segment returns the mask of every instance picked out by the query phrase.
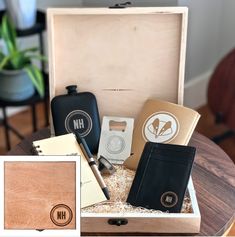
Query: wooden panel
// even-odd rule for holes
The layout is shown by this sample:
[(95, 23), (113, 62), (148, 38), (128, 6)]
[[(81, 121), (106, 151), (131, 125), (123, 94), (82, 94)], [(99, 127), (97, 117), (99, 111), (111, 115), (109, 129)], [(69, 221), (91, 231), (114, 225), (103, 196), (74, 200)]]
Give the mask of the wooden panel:
[(183, 104), (184, 67), (186, 42), (187, 8), (130, 8), (128, 9), (81, 9), (61, 10), (50, 9), (48, 13), (50, 68), (50, 90), (51, 98), (58, 94), (65, 93), (64, 87), (69, 84), (77, 84), (80, 91), (91, 91), (96, 95), (101, 116), (105, 115), (114, 116), (125, 116), (136, 117), (146, 99), (151, 98), (158, 98), (173, 102)]
[[(74, 162), (5, 162), (4, 166), (5, 188), (5, 223), (4, 225), (5, 229), (62, 229), (60, 228), (69, 229), (75, 229), (75, 222), (76, 184), (76, 167)], [(52, 223), (53, 221), (50, 215), (53, 208), (59, 204), (67, 205), (72, 210), (72, 221), (65, 226)], [(71, 213), (68, 212), (61, 222), (62, 224), (69, 220)], [(64, 211), (63, 207), (59, 210)], [(60, 219), (55, 221), (60, 222)]]
[[(198, 218), (194, 217), (188, 218), (187, 217), (177, 218), (166, 217), (152, 218), (144, 217), (128, 218), (128, 224), (126, 225), (117, 226), (108, 224), (108, 220), (111, 218), (99, 217), (94, 218), (90, 217), (88, 218), (84, 217), (82, 219), (82, 232), (86, 235), (91, 235), (95, 233), (103, 234), (108, 233), (113, 233), (132, 234), (132, 235), (140, 233), (155, 233), (171, 233), (169, 234), (176, 233), (198, 233), (199, 227)], [(96, 225), (92, 224), (91, 223), (95, 223)]]

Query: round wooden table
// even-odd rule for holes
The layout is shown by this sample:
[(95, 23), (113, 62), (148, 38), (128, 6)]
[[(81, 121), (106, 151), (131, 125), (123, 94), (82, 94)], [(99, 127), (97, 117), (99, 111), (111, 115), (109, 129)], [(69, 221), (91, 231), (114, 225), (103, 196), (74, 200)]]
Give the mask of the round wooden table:
[[(227, 231), (234, 221), (235, 213), (235, 165), (224, 151), (214, 143), (205, 137), (197, 133), (194, 133), (190, 142), (191, 145), (197, 148), (197, 153), (194, 164), (192, 174), (194, 184), (201, 215), (201, 229), (199, 235), (207, 235), (211, 236), (218, 235), (222, 235)], [(8, 155), (31, 155), (32, 141), (46, 138), (50, 136), (49, 129), (45, 128), (35, 133), (25, 139), (8, 153)]]

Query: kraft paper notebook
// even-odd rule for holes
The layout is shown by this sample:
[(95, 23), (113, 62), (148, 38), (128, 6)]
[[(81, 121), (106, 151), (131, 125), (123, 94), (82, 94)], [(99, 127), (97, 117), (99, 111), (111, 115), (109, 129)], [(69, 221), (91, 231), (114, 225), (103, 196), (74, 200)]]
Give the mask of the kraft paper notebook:
[(94, 175), (76, 139), (74, 134), (69, 134), (53, 137), (33, 142), (33, 145), (39, 156), (40, 155), (79, 155), (81, 158), (81, 208), (95, 204), (107, 200), (104, 195), (102, 190), (99, 185), (97, 180)]
[(136, 170), (143, 150), (146, 142), (148, 141), (158, 143), (166, 143), (182, 145), (187, 145), (192, 135), (195, 128), (200, 117), (199, 113), (189, 108), (179, 105), (164, 101), (151, 99), (146, 101), (136, 121), (135, 127), (133, 135), (132, 148), (132, 155), (123, 163), (126, 167), (131, 169)]

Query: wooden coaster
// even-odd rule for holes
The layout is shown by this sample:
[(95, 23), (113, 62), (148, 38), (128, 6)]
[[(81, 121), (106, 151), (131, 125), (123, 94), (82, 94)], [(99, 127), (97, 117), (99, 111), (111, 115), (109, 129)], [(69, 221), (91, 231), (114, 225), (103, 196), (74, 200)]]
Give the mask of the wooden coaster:
[(76, 162), (32, 162), (24, 161), (20, 162), (16, 161), (6, 161), (4, 164), (4, 180), (5, 178), (4, 191), (5, 198), (4, 205), (4, 228), (10, 230), (15, 229), (19, 230), (24, 229), (30, 230), (31, 229), (35, 230), (50, 229), (76, 229), (76, 223)]

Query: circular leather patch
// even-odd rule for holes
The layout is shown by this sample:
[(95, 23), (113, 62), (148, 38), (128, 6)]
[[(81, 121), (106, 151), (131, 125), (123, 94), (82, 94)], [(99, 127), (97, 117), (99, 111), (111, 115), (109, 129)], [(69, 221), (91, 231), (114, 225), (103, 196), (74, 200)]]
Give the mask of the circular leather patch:
[(178, 200), (178, 195), (177, 197), (176, 193), (169, 191), (164, 193), (163, 193), (161, 197), (161, 204), (165, 207), (169, 208), (173, 207), (177, 204)]

